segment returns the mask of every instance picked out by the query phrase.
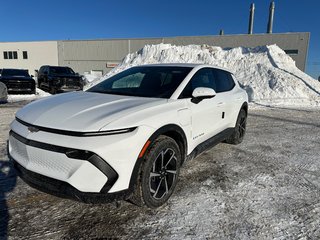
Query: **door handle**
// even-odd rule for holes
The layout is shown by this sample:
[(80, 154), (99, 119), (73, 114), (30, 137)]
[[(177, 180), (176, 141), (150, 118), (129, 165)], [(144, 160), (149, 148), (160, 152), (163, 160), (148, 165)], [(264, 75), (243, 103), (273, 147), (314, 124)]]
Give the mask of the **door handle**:
[(221, 106), (225, 104), (226, 103), (222, 102), (220, 102), (216, 105)]

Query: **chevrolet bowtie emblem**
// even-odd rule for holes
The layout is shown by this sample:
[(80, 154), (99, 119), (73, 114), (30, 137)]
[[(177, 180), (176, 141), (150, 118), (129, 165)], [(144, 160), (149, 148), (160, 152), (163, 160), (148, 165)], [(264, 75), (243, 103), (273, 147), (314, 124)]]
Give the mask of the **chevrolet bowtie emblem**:
[(38, 128), (31, 126), (29, 128), (28, 126), (28, 131), (31, 133), (37, 132), (40, 130)]

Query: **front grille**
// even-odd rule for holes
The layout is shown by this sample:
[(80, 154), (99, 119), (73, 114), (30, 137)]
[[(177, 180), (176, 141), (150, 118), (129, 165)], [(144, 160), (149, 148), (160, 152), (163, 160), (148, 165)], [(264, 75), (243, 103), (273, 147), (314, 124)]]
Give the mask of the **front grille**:
[(68, 179), (73, 172), (80, 167), (83, 162), (78, 160), (68, 158), (66, 155), (58, 152), (49, 151), (35, 147), (24, 144), (26, 143), (21, 142), (11, 134), (9, 138), (10, 148), (9, 150), (11, 155), (22, 165), (35, 170), (39, 172), (44, 172), (52, 174), (62, 179)]
[(10, 135), (9, 139), (10, 147), (10, 152), (14, 152), (15, 156), (16, 154), (16, 159), (18, 159), (20, 163), (24, 165), (25, 166), (28, 164), (29, 160), (27, 150), (27, 145), (19, 141), (11, 135)]
[(118, 173), (105, 161), (99, 156), (92, 152), (77, 149), (73, 149), (28, 139), (10, 130), (9, 143), (9, 155), (22, 166), (34, 172), (40, 173), (48, 177), (64, 181), (70, 178), (85, 162), (89, 162), (91, 164), (107, 177), (107, 181), (100, 191), (102, 193), (107, 193), (118, 179)]
[(30, 82), (8, 82), (7, 84), (7, 88), (12, 89), (30, 89), (32, 85)]

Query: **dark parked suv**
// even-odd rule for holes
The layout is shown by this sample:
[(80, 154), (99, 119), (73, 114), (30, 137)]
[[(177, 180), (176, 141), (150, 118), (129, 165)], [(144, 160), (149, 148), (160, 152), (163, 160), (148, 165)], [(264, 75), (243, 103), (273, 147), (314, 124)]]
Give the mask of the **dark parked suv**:
[(60, 92), (76, 91), (84, 89), (83, 88), (83, 84), (82, 77), (78, 74), (77, 74), (69, 67), (51, 66), (45, 65), (40, 68), (38, 72), (38, 87), (44, 90), (48, 91), (52, 94), (54, 94)]
[(4, 83), (6, 85), (8, 93), (12, 94), (17, 93), (35, 94), (36, 92), (36, 87), (35, 80), (29, 75), (28, 70), (20, 69), (2, 69), (0, 76), (0, 82)]

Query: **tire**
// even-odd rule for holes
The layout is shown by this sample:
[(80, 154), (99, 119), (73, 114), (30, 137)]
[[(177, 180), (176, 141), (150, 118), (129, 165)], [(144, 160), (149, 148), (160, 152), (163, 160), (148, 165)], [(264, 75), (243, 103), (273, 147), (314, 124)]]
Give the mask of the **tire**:
[(56, 94), (56, 89), (54, 87), (50, 87), (50, 89), (49, 93), (52, 94)]
[(172, 194), (176, 186), (181, 164), (181, 157), (180, 150), (176, 142), (172, 138), (161, 135), (154, 141), (149, 149), (146, 153), (141, 164), (138, 177), (134, 187), (133, 195), (127, 200), (139, 206), (145, 206), (151, 208), (156, 208), (164, 204)]
[(230, 137), (225, 140), (226, 144), (227, 143), (236, 145), (241, 143), (242, 142), (245, 135), (246, 130), (246, 126), (247, 116), (246, 111), (243, 109), (241, 109), (238, 115), (237, 121), (235, 126), (234, 131)]

